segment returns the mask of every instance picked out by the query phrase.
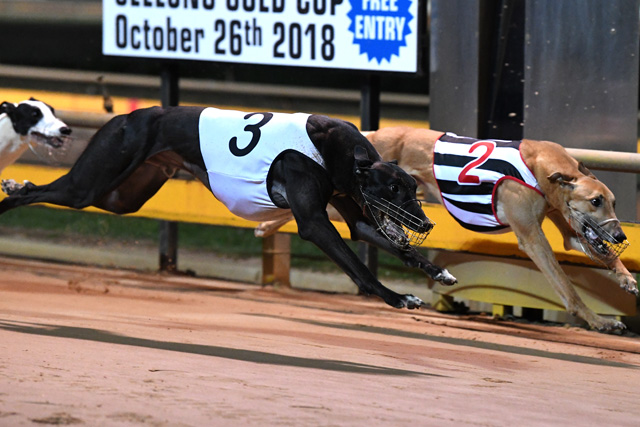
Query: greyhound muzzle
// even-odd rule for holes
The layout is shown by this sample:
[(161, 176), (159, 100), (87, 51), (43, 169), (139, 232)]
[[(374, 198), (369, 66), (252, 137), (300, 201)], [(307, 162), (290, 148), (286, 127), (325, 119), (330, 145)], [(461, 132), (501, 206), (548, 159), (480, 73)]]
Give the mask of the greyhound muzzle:
[[(412, 214), (403, 208), (387, 200), (371, 195), (362, 190), (365, 208), (368, 208), (379, 232), (386, 237), (393, 246), (400, 249), (407, 249), (411, 246), (419, 246), (427, 237), (435, 225), (432, 221), (426, 218), (426, 221)], [(416, 202), (421, 205), (420, 201), (416, 200), (411, 200), (402, 205)]]
[[(620, 241), (609, 232), (602, 227), (609, 222), (619, 222), (616, 218), (608, 219), (601, 222), (597, 222), (589, 216), (580, 212), (571, 209), (570, 214), (573, 223), (579, 226), (575, 229), (585, 253), (594, 261), (609, 262), (620, 256), (629, 245), (627, 239)], [(582, 244), (584, 240), (588, 245)]]
[(61, 136), (48, 137), (38, 133), (32, 133), (29, 135), (33, 138), (28, 142), (28, 146), (31, 152), (41, 161), (51, 165), (56, 165), (60, 164), (67, 154), (71, 137), (63, 135)]

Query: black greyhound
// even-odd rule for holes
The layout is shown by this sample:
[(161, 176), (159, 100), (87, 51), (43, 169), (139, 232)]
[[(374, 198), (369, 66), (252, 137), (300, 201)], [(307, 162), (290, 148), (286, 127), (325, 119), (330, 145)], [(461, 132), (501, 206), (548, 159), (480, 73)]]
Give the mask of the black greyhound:
[[(383, 286), (351, 250), (328, 219), (326, 207), (329, 202), (345, 217), (353, 239), (369, 242), (395, 255), (407, 265), (421, 269), (434, 279), (450, 285), (457, 281), (448, 271), (434, 265), (409, 244), (406, 231), (427, 234), (432, 226), (416, 200), (416, 181), (394, 163), (384, 162), (369, 141), (349, 122), (318, 115), (267, 113), (251, 113), (195, 107), (153, 107), (114, 117), (94, 135), (86, 149), (68, 173), (48, 185), (18, 184), (12, 180), (3, 181), (2, 188), (9, 196), (0, 202), (0, 214), (19, 206), (42, 202), (80, 209), (91, 205), (118, 214), (136, 212), (179, 169), (188, 171), (200, 180), (233, 212), (248, 219), (261, 221), (292, 213), (298, 225), (299, 235), (315, 244), (340, 266), (364, 293), (377, 295), (393, 307), (419, 308), (424, 302), (412, 295), (401, 295)], [(412, 224), (400, 224), (403, 220), (366, 202), (373, 197), (417, 220)], [(389, 235), (402, 236), (399, 244)]]

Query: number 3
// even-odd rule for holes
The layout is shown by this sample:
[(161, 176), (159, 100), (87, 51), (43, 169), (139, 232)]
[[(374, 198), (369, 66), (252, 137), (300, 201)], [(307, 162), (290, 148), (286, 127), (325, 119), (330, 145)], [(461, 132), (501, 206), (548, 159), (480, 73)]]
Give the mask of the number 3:
[(479, 147), (485, 147), (486, 151), (478, 158), (470, 162), (465, 166), (461, 172), (458, 177), (458, 183), (461, 184), (471, 184), (471, 185), (480, 183), (480, 178), (476, 175), (469, 175), (468, 172), (477, 167), (485, 163), (495, 148), (495, 143), (490, 141), (478, 141), (470, 146), (469, 153), (471, 153)]
[(263, 116), (263, 119), (259, 122), (255, 124), (249, 124), (244, 127), (244, 131), (251, 132), (252, 136), (251, 140), (245, 148), (240, 149), (237, 144), (237, 137), (232, 137), (229, 142), (229, 148), (232, 154), (239, 157), (247, 155), (255, 148), (259, 141), (261, 136), (260, 128), (273, 118), (273, 113), (251, 113), (244, 116), (244, 119), (247, 120), (254, 115), (259, 114)]

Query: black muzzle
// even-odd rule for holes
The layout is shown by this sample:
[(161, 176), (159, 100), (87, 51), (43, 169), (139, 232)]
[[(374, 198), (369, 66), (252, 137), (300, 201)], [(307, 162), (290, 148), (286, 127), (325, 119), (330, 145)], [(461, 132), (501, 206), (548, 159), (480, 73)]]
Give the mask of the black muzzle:
[[(365, 208), (368, 208), (379, 232), (386, 237), (393, 246), (400, 249), (406, 249), (412, 246), (418, 246), (422, 244), (436, 224), (427, 218), (426, 221), (412, 214), (403, 208), (387, 200), (362, 191)], [(420, 200), (410, 200), (404, 204), (417, 202), (421, 206)]]

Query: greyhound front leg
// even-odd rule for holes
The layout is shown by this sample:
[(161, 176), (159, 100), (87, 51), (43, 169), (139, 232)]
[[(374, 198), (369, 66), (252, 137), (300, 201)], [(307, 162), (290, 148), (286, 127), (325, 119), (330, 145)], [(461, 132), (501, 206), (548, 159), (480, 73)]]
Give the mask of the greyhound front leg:
[(387, 304), (397, 308), (404, 308), (415, 309), (423, 305), (423, 301), (411, 294), (401, 295), (383, 286), (351, 250), (328, 219), (325, 212), (319, 212), (311, 218), (303, 220), (297, 217), (298, 229), (300, 237), (315, 244), (337, 264), (354, 282), (363, 293), (376, 295), (383, 299)]
[(352, 240), (360, 240), (373, 245), (399, 258), (406, 266), (423, 270), (429, 277), (446, 285), (452, 285), (457, 283), (457, 279), (446, 270), (432, 263), (424, 256), (414, 248), (400, 249), (392, 245), (390, 241), (379, 233), (377, 230), (366, 221), (359, 206), (355, 204), (352, 199), (343, 197), (334, 197), (331, 201), (332, 205), (349, 226), (351, 233)]
[[(616, 258), (607, 264), (608, 268), (613, 271), (620, 287), (626, 291), (638, 297), (639, 293), (636, 280), (632, 274), (626, 268), (619, 258)], [(573, 249), (578, 251), (584, 253), (584, 248), (577, 236), (558, 211), (552, 211), (549, 216), (563, 236), (565, 250)]]
[(516, 233), (520, 247), (534, 262), (562, 300), (568, 312), (581, 318), (587, 322), (591, 328), (601, 331), (606, 331), (627, 328), (624, 324), (616, 320), (603, 318), (587, 307), (556, 260), (551, 247), (539, 226), (520, 227), (512, 223), (512, 227)]
[(372, 244), (398, 257), (406, 266), (423, 270), (426, 274), (434, 280), (440, 282), (448, 287), (457, 283), (457, 279), (445, 269), (438, 266), (432, 263), (416, 249), (412, 247), (405, 249), (400, 249), (393, 246), (386, 238), (382, 236), (370, 225), (362, 221), (357, 221), (355, 229), (357, 234), (352, 238)]
[(619, 284), (621, 288), (637, 297), (640, 296), (638, 290), (637, 281), (631, 273), (627, 269), (619, 258), (615, 258), (608, 266), (614, 273)]

